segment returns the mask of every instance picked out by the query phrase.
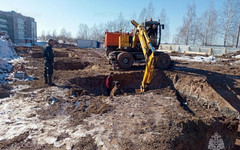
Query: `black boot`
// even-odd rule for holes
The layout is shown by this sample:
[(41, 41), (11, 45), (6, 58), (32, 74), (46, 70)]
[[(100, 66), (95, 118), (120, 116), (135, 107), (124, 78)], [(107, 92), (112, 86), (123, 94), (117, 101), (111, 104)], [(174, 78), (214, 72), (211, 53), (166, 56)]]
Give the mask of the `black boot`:
[(48, 84), (48, 77), (44, 76), (45, 84)]
[(48, 81), (49, 79), (48, 85), (51, 86), (55, 86), (54, 82), (53, 84), (52, 81), (52, 76), (47, 76), (49, 77)]

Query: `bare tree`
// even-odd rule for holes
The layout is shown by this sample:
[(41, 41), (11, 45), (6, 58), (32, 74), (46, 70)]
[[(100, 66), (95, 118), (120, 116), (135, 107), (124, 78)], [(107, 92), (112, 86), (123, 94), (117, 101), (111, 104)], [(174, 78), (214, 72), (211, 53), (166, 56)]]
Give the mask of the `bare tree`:
[(89, 39), (89, 29), (88, 25), (84, 24), (80, 24), (79, 26), (79, 30), (77, 36), (78, 38), (83, 39)]
[(62, 28), (60, 32), (59, 38), (64, 42), (62, 43), (65, 43), (67, 39), (67, 32), (65, 28)]
[(154, 18), (155, 17), (154, 13), (155, 9), (151, 1), (150, 1), (148, 5), (148, 7), (146, 17), (147, 19)]
[(197, 28), (195, 27), (194, 27), (196, 23), (196, 13), (195, 15), (196, 7), (194, 3), (193, 4), (188, 6), (188, 10), (186, 16), (184, 16), (183, 20), (183, 24), (178, 30), (178, 32), (174, 40), (178, 42), (178, 44), (184, 44), (186, 45), (191, 44), (195, 44), (196, 38), (196, 33), (195, 33)]
[(103, 36), (105, 35), (103, 35), (104, 31), (103, 29), (102, 32), (99, 25), (98, 27), (95, 23), (91, 29), (90, 35), (90, 39), (93, 40), (101, 41)]
[(147, 12), (146, 8), (143, 8), (139, 16), (138, 21), (140, 23), (141, 23), (145, 21)]
[(218, 19), (217, 21), (218, 18), (217, 13), (214, 7), (213, 2), (211, 2), (209, 6), (208, 10), (206, 10), (203, 14), (201, 18), (203, 24), (202, 27), (202, 34), (201, 32), (202, 38), (202, 44), (206, 46), (207, 45), (212, 45), (215, 39), (217, 33), (218, 21), (217, 23)]
[(46, 41), (46, 38), (45, 31), (42, 31), (41, 36), (41, 40)]
[(166, 13), (165, 9), (162, 9), (160, 14), (158, 18), (160, 18), (160, 23), (165, 25), (163, 26), (165, 27), (163, 31), (162, 32), (162, 42), (164, 43), (168, 43), (169, 41), (170, 34), (169, 27), (169, 20), (166, 14)]
[(115, 21), (109, 21), (106, 25), (106, 29), (110, 32), (114, 32), (119, 30), (118, 28), (117, 30), (117, 25)]
[(52, 36), (55, 40), (57, 36), (56, 30), (55, 28), (52, 34)]
[(225, 0), (224, 5), (224, 10), (222, 15), (223, 33), (223, 44), (224, 46), (232, 44), (230, 45), (233, 45), (236, 41), (236, 34), (238, 27), (238, 23), (240, 19), (240, 4), (239, 0)]
[(52, 36), (51, 31), (48, 31), (46, 35), (46, 40), (50, 40), (48, 39), (52, 38), (51, 34)]

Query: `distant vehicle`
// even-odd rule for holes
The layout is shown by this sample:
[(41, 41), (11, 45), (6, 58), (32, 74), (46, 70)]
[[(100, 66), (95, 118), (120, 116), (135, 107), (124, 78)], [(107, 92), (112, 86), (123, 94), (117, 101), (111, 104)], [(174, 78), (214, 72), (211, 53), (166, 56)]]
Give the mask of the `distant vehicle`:
[(77, 46), (80, 48), (99, 48), (100, 46), (100, 42), (99, 42), (95, 40), (88, 40), (78, 39), (77, 42)]

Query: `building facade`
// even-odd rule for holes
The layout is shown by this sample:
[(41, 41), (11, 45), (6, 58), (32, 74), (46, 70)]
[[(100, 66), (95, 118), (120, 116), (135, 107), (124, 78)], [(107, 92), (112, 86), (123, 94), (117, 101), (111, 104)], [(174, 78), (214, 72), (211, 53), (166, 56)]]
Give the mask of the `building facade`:
[(23, 16), (22, 14), (14, 12), (15, 11), (8, 12), (0, 11), (0, 32), (4, 32), (7, 33), (14, 44), (19, 45), (25, 46), (26, 45), (32, 44), (37, 41), (37, 25), (34, 18)]

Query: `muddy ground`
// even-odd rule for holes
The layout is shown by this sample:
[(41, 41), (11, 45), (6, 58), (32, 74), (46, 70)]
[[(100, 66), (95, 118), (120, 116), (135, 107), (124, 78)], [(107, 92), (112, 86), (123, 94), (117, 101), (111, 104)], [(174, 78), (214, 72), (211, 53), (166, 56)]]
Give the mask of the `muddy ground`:
[[(131, 70), (121, 70), (113, 71), (115, 75), (114, 79), (120, 82), (125, 95), (114, 97), (106, 97), (105, 79), (112, 69), (104, 55), (104, 50), (96, 49), (58, 48), (54, 48), (55, 59), (53, 80), (56, 86), (50, 87), (43, 83), (43, 58), (41, 58), (41, 47), (17, 49), (18, 54), (26, 59), (27, 74), (34, 77), (35, 81), (17, 81), (0, 87), (7, 92), (0, 92), (0, 149), (90, 149), (158, 149), (210, 149), (209, 144), (216, 134), (221, 138), (225, 149), (238, 149), (236, 138), (239, 138), (238, 129), (238, 122), (240, 107), (240, 68), (239, 63), (234, 63), (237, 59), (230, 56), (219, 57), (216, 62), (211, 63), (203, 62), (174, 61), (170, 69), (162, 71), (156, 71), (148, 92), (141, 94), (136, 94), (134, 89), (139, 88), (143, 75), (144, 64), (135, 64)], [(173, 54), (177, 57), (182, 54)]]

